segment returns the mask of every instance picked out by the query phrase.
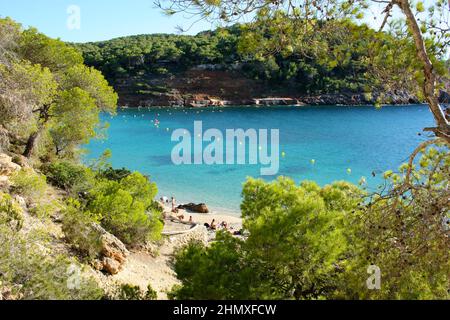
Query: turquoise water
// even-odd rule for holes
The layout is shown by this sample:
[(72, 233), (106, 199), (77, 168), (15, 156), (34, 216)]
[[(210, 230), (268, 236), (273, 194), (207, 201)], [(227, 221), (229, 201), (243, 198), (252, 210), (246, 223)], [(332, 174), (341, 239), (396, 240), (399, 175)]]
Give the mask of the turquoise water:
[[(424, 127), (433, 125), (433, 119), (426, 106), (388, 106), (378, 110), (373, 107), (235, 107), (185, 110), (168, 108), (150, 109), (127, 109), (119, 111), (117, 116), (103, 118), (110, 123), (107, 140), (95, 140), (86, 147), (91, 151), (88, 157), (97, 157), (106, 149), (110, 149), (113, 154), (111, 161), (114, 167), (125, 167), (145, 173), (158, 185), (160, 195), (175, 196), (179, 202), (204, 202), (214, 209), (226, 210), (238, 213), (241, 196), (242, 184), (248, 176), (259, 177), (261, 165), (185, 165), (175, 166), (171, 160), (171, 152), (176, 143), (171, 141), (171, 135), (174, 129), (183, 128), (193, 132), (194, 121), (203, 121), (204, 130), (215, 127), (225, 133), (225, 129), (280, 129), (280, 152), (285, 156), (280, 158), (280, 169), (278, 175), (290, 176), (297, 182), (307, 179), (314, 180), (323, 185), (339, 180), (346, 180), (356, 183), (364, 176), (370, 188), (374, 189), (380, 182), (379, 173), (391, 169), (396, 169), (425, 137), (417, 135)], [(153, 124), (156, 118), (160, 123), (159, 128)], [(262, 177), (269, 181), (277, 177)], [(376, 177), (372, 177), (372, 172), (378, 173)]]

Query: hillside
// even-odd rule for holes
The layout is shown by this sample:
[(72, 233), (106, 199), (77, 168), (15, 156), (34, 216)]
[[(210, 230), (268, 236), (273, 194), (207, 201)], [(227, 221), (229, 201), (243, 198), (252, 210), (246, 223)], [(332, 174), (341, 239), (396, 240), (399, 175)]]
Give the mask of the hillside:
[[(83, 52), (85, 63), (102, 71), (105, 76), (119, 94), (119, 105), (134, 107), (141, 106), (168, 106), (172, 105), (193, 106), (233, 104), (337, 104), (391, 103), (396, 104), (417, 103), (418, 99), (411, 92), (411, 81), (404, 71), (408, 67), (408, 62), (399, 58), (395, 67), (390, 69), (391, 74), (395, 74), (393, 83), (384, 80), (380, 73), (371, 73), (375, 66), (379, 69), (385, 67), (386, 61), (372, 54), (369, 48), (373, 46), (374, 31), (365, 26), (342, 23), (339, 27), (341, 31), (325, 37), (318, 48), (305, 48), (293, 49), (287, 54), (281, 51), (271, 52), (257, 52), (258, 48), (248, 44), (248, 39), (243, 35), (242, 26), (237, 25), (228, 29), (201, 33), (195, 36), (156, 34), (157, 35), (142, 35), (119, 38), (108, 41), (74, 45)], [(400, 43), (386, 34), (382, 44), (396, 45), (401, 49)], [(284, 99), (266, 99), (271, 97)]]

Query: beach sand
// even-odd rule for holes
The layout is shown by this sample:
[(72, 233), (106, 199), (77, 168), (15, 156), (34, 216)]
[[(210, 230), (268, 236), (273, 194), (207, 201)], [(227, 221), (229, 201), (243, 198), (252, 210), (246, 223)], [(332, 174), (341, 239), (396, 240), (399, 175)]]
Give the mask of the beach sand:
[(178, 218), (180, 216), (184, 216), (184, 221), (188, 222), (191, 215), (194, 223), (202, 225), (206, 223), (210, 224), (214, 219), (217, 225), (224, 221), (235, 230), (242, 229), (242, 219), (239, 214), (221, 213), (215, 210), (213, 213), (205, 214), (195, 213), (180, 209), (177, 214), (171, 213), (171, 205), (164, 205), (166, 217)]
[[(174, 285), (179, 284), (175, 274), (170, 265), (170, 261), (175, 248), (171, 241), (165, 241), (159, 246), (157, 255), (153, 256), (146, 252), (142, 251), (132, 251), (124, 268), (120, 273), (112, 277), (111, 280), (139, 286), (142, 290), (146, 290), (148, 283), (158, 292), (158, 299), (167, 300), (167, 293)], [(201, 214), (188, 212), (185, 210), (179, 210), (177, 216), (184, 215), (184, 222), (188, 221), (191, 215), (194, 223), (202, 225), (206, 223), (210, 224), (214, 218), (218, 226), (222, 221), (226, 221), (231, 228), (236, 231), (242, 229), (242, 219), (236, 215), (232, 215), (225, 213), (215, 212), (211, 214)], [(178, 218), (171, 212), (171, 205), (164, 205), (167, 221)], [(167, 223), (164, 231), (176, 231), (181, 227), (174, 223)], [(212, 236), (215, 233), (211, 231)]]

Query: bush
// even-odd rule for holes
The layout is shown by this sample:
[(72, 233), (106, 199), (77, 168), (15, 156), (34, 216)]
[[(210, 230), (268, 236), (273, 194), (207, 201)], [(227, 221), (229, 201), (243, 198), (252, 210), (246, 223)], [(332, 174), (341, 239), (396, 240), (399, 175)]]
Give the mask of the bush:
[(49, 255), (43, 251), (41, 245), (43, 240), (36, 234), (28, 234), (25, 238), (8, 228), (0, 225), (0, 276), (0, 280), (3, 288), (7, 288), (9, 293), (7, 298), (30, 300), (97, 300), (104, 297), (104, 292), (93, 279), (84, 275), (80, 266), (75, 262), (61, 255), (53, 256)]
[[(374, 193), (368, 199), (365, 191), (345, 182), (339, 182), (323, 187), (311, 182), (302, 182), (299, 187), (292, 180), (284, 178), (268, 183), (262, 180), (250, 179), (244, 184), (242, 210), (244, 226), (249, 235), (245, 241), (234, 239), (231, 235), (219, 233), (214, 243), (209, 246), (194, 242), (181, 249), (175, 255), (174, 268), (181, 285), (173, 288), (168, 297), (179, 299), (385, 299), (393, 300), (400, 299), (449, 299), (450, 248), (450, 204), (448, 200), (450, 184), (450, 153), (448, 147), (439, 146), (423, 153), (422, 157), (409, 164), (403, 165), (397, 174), (391, 171), (384, 173), (386, 190), (383, 194)], [(372, 279), (369, 266), (378, 266), (381, 270), (381, 287), (377, 290), (369, 290), (367, 283)]]
[(69, 243), (77, 250), (88, 258), (93, 259), (97, 257), (100, 253), (102, 248), (101, 235), (92, 227), (92, 223), (96, 223), (95, 219), (88, 213), (81, 211), (79, 203), (75, 201), (71, 201), (64, 213), (62, 223), (62, 229)]
[(40, 219), (46, 219), (50, 217), (55, 214), (55, 212), (59, 211), (61, 208), (61, 204), (59, 201), (55, 200), (54, 201), (46, 202), (41, 201), (33, 206), (29, 208), (29, 213)]
[(127, 177), (132, 174), (132, 172), (125, 168), (119, 169), (115, 169), (111, 167), (108, 168), (100, 171), (99, 174), (100, 177), (103, 178), (114, 181), (119, 181)]
[(14, 174), (11, 180), (12, 182), (12, 191), (17, 194), (30, 198), (32, 200), (39, 200), (44, 194), (47, 188), (46, 177), (42, 175), (38, 174), (31, 169), (22, 169)]
[(167, 296), (171, 299), (175, 300), (232, 300), (253, 299), (257, 297), (253, 295), (252, 290), (258, 282), (256, 272), (248, 265), (243, 261), (244, 255), (241, 247), (243, 243), (239, 240), (232, 237), (231, 235), (219, 233), (215, 242), (210, 246), (206, 246), (202, 243), (193, 241), (176, 252), (173, 263), (174, 270), (179, 280), (181, 280), (182, 284), (174, 286)]
[(6, 225), (14, 230), (18, 231), (22, 228), (24, 219), (22, 210), (20, 206), (12, 199), (10, 195), (6, 194), (0, 192), (0, 225)]
[(180, 250), (175, 256), (174, 269), (183, 286), (174, 287), (169, 297), (179, 299), (214, 299), (218, 300), (265, 299), (325, 299), (333, 292), (337, 276), (344, 266), (349, 246), (346, 236), (345, 221), (350, 210), (355, 210), (363, 195), (356, 187), (346, 183), (336, 183), (323, 188), (312, 182), (303, 182), (300, 186), (286, 178), (281, 178), (270, 183), (260, 180), (250, 179), (244, 184), (242, 210), (245, 231), (250, 235), (245, 241), (237, 239), (227, 233), (218, 233), (216, 240), (210, 247), (195, 242)]
[[(335, 298), (366, 299), (383, 299), (420, 300), (439, 299), (448, 300), (450, 296), (449, 286), (450, 280), (450, 215), (449, 191), (450, 187), (450, 153), (448, 147), (440, 146), (423, 151), (422, 156), (417, 158), (412, 168), (407, 164), (403, 165), (397, 173), (389, 171), (384, 174), (389, 190), (382, 195), (374, 194), (364, 211), (360, 213), (356, 212), (348, 221), (347, 230), (354, 230), (352, 241), (352, 259), (349, 259), (349, 272), (344, 274), (341, 289)], [(367, 290), (366, 284), (368, 264), (381, 267), (381, 290)]]
[(96, 215), (104, 228), (116, 236), (126, 244), (135, 244), (159, 238), (163, 226), (158, 212), (148, 210), (153, 203), (153, 199), (157, 192), (156, 185), (149, 182), (147, 178), (138, 173), (133, 173), (119, 182), (104, 179), (97, 181), (96, 185), (91, 191), (90, 197), (91, 199), (86, 208), (90, 212)]
[(156, 300), (157, 298), (157, 294), (155, 290), (150, 286), (152, 285), (148, 285), (147, 290), (148, 291), (144, 291), (138, 286), (136, 286), (128, 284), (124, 284), (119, 287), (117, 291), (117, 295), (116, 299), (121, 300)]
[(88, 169), (81, 165), (74, 164), (69, 162), (55, 162), (57, 163), (52, 163), (44, 168), (44, 171), (50, 183), (57, 187), (70, 191), (74, 191), (74, 189), (80, 189), (78, 191), (85, 191), (83, 189), (89, 189), (89, 181), (92, 181), (93, 174)]

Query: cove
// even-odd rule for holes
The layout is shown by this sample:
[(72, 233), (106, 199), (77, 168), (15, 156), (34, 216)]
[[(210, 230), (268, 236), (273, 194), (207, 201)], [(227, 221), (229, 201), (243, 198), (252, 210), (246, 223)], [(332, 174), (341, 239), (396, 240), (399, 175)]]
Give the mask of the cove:
[[(110, 123), (107, 139), (93, 141), (85, 147), (89, 150), (88, 158), (98, 157), (105, 149), (110, 149), (113, 155), (111, 161), (114, 167), (126, 167), (132, 170), (138, 170), (150, 176), (158, 185), (159, 195), (174, 196), (181, 202), (204, 202), (213, 209), (238, 213), (240, 204), (242, 184), (249, 176), (269, 181), (280, 176), (289, 176), (298, 183), (303, 180), (313, 180), (322, 185), (341, 180), (357, 183), (364, 177), (370, 190), (375, 190), (381, 181), (381, 174), (387, 170), (396, 170), (420, 142), (427, 139), (421, 129), (433, 125), (432, 117), (426, 105), (386, 106), (380, 109), (369, 106), (353, 106), (287, 107), (283, 106), (265, 107), (238, 107), (187, 109), (161, 108), (120, 109), (114, 118), (103, 114), (102, 119)], [(174, 165), (171, 159), (172, 147), (171, 136), (174, 131), (181, 128), (194, 132), (194, 121), (202, 121), (204, 130), (215, 128), (224, 132), (228, 129), (279, 129), (280, 168), (276, 176), (261, 176), (259, 165), (218, 164), (214, 165)]]

